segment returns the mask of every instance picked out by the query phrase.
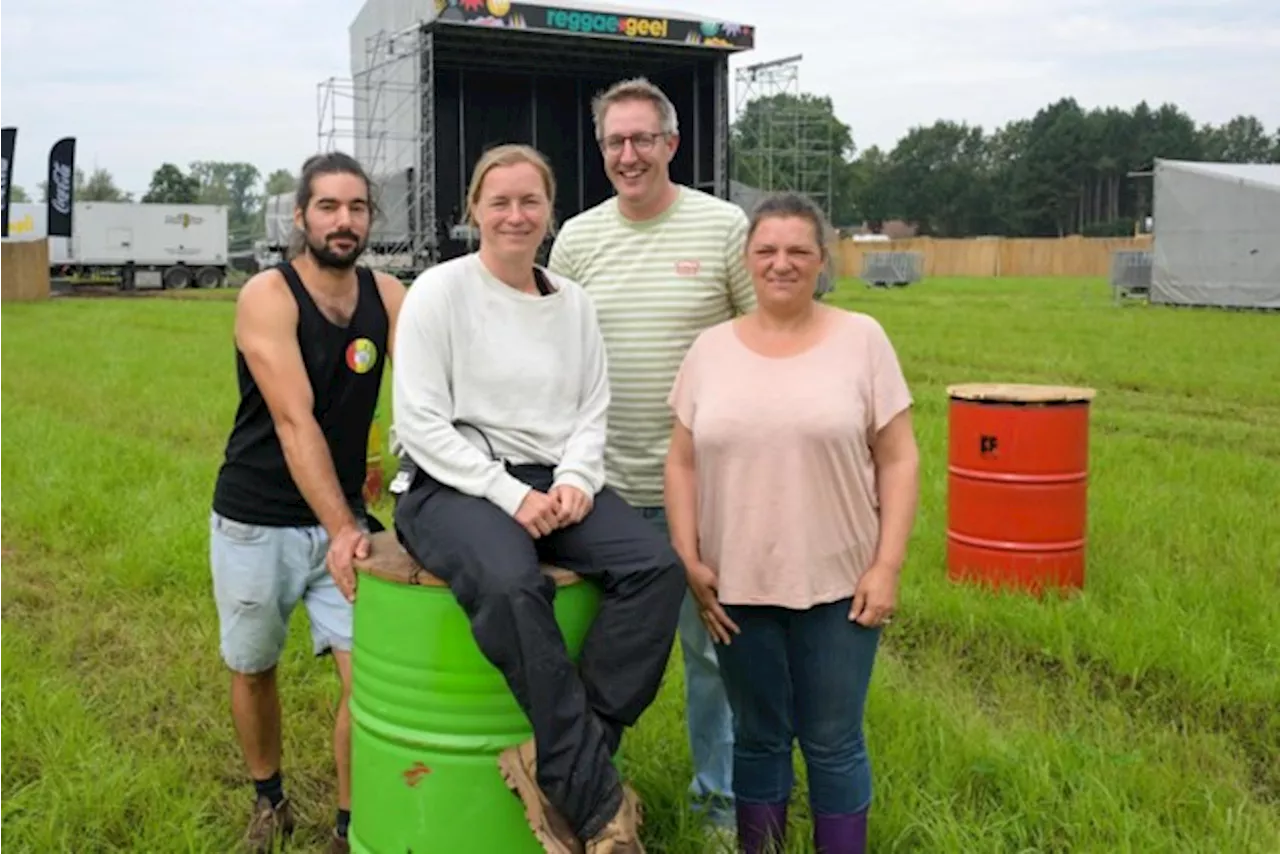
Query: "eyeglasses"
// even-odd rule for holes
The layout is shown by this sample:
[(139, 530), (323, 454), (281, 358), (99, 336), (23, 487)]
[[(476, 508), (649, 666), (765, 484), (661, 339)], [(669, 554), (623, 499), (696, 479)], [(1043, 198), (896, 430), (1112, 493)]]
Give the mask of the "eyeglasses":
[(623, 149), (626, 142), (630, 141), (634, 149), (638, 152), (646, 152), (651, 151), (659, 140), (666, 137), (666, 133), (655, 133), (641, 132), (628, 135), (612, 135), (604, 138), (603, 145), (608, 151), (616, 153)]

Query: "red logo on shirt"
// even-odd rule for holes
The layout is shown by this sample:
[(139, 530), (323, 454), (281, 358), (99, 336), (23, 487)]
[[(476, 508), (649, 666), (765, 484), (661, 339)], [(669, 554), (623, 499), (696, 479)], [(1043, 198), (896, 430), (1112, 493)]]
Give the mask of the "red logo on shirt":
[(685, 260), (676, 262), (675, 268), (678, 276), (696, 276), (700, 268), (700, 262), (696, 260)]

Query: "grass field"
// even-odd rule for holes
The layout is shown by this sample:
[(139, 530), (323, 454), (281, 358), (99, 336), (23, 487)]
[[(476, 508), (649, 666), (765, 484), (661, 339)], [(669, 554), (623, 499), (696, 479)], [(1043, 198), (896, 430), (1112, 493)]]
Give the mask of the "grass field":
[[(877, 665), (868, 713), (868, 736), (877, 789), (872, 821), (873, 851), (917, 852), (1280, 852), (1280, 465), (1280, 318), (1262, 314), (1112, 305), (1102, 282), (1073, 280), (939, 281), (887, 293), (844, 282), (835, 301), (876, 315), (893, 337), (916, 397), (922, 461), (922, 504), (895, 622)], [(235, 405), (230, 301), (215, 299), (64, 299), (3, 309), (3, 833), (14, 851), (228, 851), (242, 831), (251, 795), (233, 738), (208, 577), (206, 542), (210, 488)], [(946, 582), (944, 558), (947, 383), (998, 380), (1092, 385), (1100, 391), (1093, 410), (1087, 587), (1081, 595), (1062, 601), (991, 595)], [(319, 846), (332, 821), (330, 734), (335, 684), (328, 666), (313, 662), (305, 650), (305, 617), (298, 616), (283, 669), (287, 785), (299, 808), (302, 847)], [(649, 851), (700, 854), (703, 848), (681, 803), (691, 766), (683, 728), (680, 669), (675, 659), (659, 702), (627, 740), (628, 768), (646, 802)], [(808, 821), (798, 792), (793, 851), (807, 850)]]

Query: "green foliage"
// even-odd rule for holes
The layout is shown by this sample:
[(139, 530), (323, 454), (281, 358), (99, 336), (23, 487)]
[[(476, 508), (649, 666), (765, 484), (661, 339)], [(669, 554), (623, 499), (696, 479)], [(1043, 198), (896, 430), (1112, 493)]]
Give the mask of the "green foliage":
[(826, 206), (826, 163), (832, 163), (830, 216), (840, 227), (867, 223), (875, 230), (888, 218), (915, 223), (920, 233), (948, 237), (1000, 234), (1011, 236), (1050, 236), (1105, 233), (1128, 234), (1151, 212), (1150, 178), (1129, 173), (1150, 171), (1156, 158), (1280, 163), (1280, 130), (1271, 137), (1256, 116), (1239, 116), (1220, 126), (1199, 125), (1177, 107), (1166, 103), (1154, 109), (1144, 102), (1128, 110), (1113, 107), (1085, 110), (1072, 98), (1063, 98), (1034, 114), (986, 133), (982, 128), (945, 120), (912, 128), (887, 152), (873, 146), (854, 158), (854, 131), (834, 114), (829, 99), (784, 95), (749, 102), (731, 131), (733, 178), (754, 188), (804, 191)]
[(141, 201), (148, 203), (194, 204), (199, 201), (201, 190), (200, 180), (194, 175), (186, 175), (176, 166), (170, 163), (164, 163), (153, 175), (149, 190)]
[(296, 190), (298, 179), (289, 169), (277, 169), (268, 175), (265, 182), (264, 196), (268, 197), (291, 192)]
[(296, 184), (296, 177), (287, 169), (276, 169), (263, 182), (257, 166), (242, 162), (198, 161), (191, 164), (188, 174), (172, 163), (165, 163), (153, 173), (149, 192), (142, 198), (143, 202), (193, 203), (221, 205), (228, 208), (229, 243), (232, 251), (246, 248), (265, 233), (263, 201), (266, 197), (291, 191)]

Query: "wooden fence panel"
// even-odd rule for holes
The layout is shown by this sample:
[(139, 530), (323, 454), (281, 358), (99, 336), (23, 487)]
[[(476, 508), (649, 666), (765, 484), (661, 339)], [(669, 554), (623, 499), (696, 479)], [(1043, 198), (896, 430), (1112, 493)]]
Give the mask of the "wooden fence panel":
[(1109, 275), (1111, 254), (1118, 250), (1151, 248), (1150, 236), (1131, 238), (1090, 238), (1071, 236), (1062, 238), (998, 238), (938, 239), (926, 237), (880, 242), (863, 242), (846, 239), (840, 242), (835, 252), (838, 274), (855, 278), (861, 273), (863, 253), (871, 252), (920, 252), (923, 256), (925, 277), (1104, 277)]
[(0, 242), (0, 301), (30, 301), (48, 299), (50, 295), (50, 272), (47, 240), (6, 240)]

